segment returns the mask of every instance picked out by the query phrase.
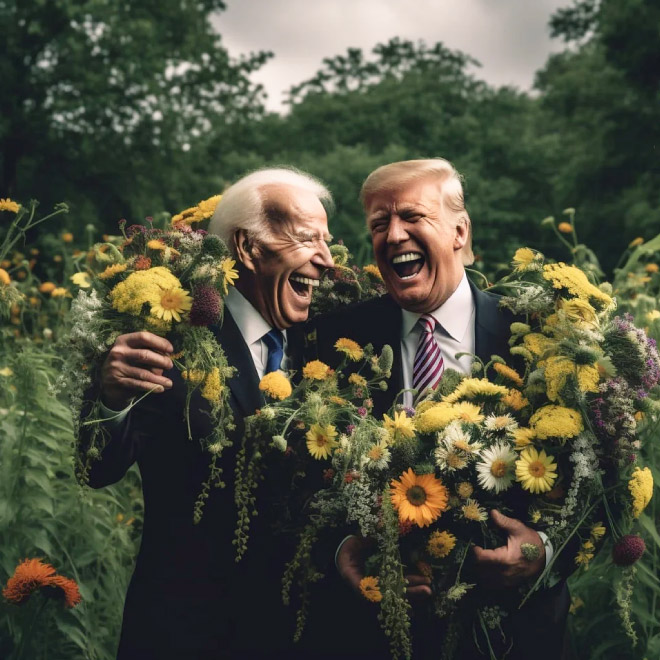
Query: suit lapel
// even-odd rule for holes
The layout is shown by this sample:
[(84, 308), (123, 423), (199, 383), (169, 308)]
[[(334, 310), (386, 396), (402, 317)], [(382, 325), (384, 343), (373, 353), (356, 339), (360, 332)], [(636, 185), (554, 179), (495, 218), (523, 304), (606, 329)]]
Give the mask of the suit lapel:
[(475, 302), (475, 354), (485, 363), (490, 361), (492, 355), (498, 354), (505, 358), (508, 352), (503, 342), (507, 335), (503, 335), (502, 319), (498, 306), (498, 302), (496, 298), (487, 294), (480, 290), (470, 281), (470, 286), (472, 290)]
[(211, 328), (224, 350), (230, 366), (234, 367), (237, 371), (228, 382), (236, 407), (243, 417), (254, 414), (255, 410), (264, 404), (264, 398), (258, 387), (259, 379), (249, 349), (229, 311), (225, 307), (222, 327), (215, 326)]

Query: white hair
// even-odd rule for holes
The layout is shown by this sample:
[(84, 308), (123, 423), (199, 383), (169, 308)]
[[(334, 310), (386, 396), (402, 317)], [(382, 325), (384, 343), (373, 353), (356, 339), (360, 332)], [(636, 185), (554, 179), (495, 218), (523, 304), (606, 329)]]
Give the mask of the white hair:
[(332, 196), (329, 190), (317, 179), (292, 167), (278, 167), (257, 170), (241, 178), (224, 192), (209, 223), (209, 232), (217, 235), (225, 241), (231, 251), (235, 252), (233, 237), (237, 230), (244, 229), (251, 238), (270, 234), (270, 219), (267, 215), (265, 189), (273, 185), (286, 185), (313, 193), (326, 209), (332, 206)]
[(399, 189), (415, 181), (430, 178), (436, 178), (441, 185), (443, 204), (456, 218), (467, 225), (468, 233), (468, 239), (462, 250), (462, 260), (465, 266), (474, 263), (474, 258), (472, 250), (472, 234), (471, 221), (465, 207), (462, 180), (461, 176), (450, 162), (441, 158), (400, 161), (382, 166), (373, 171), (364, 182), (359, 196), (365, 209), (371, 197), (386, 190)]

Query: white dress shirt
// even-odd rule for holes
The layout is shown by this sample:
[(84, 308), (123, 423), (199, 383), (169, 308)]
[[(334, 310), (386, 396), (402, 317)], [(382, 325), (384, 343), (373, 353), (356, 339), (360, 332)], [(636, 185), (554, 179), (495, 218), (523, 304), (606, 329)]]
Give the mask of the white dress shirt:
[[(429, 314), (437, 321), (433, 336), (440, 346), (445, 368), (450, 368), (465, 374), (470, 374), (473, 359), (471, 354), (475, 354), (475, 303), (466, 274), (464, 273), (459, 285), (450, 297), (438, 308)], [(402, 309), (402, 328), (401, 347), (403, 386), (407, 390), (412, 388), (414, 360), (422, 330), (418, 323), (421, 314)], [(413, 393), (408, 391), (404, 393), (403, 404), (411, 408), (413, 401)], [(455, 358), (458, 353), (470, 353), (459, 358)]]

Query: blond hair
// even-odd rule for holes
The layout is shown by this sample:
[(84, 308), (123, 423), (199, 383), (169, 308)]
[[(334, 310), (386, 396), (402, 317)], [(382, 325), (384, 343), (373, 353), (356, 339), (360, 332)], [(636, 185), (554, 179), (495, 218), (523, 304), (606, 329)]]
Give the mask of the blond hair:
[(361, 189), (360, 198), (365, 210), (371, 197), (386, 190), (403, 188), (412, 182), (425, 179), (435, 179), (441, 187), (443, 205), (452, 216), (452, 220), (466, 224), (468, 231), (467, 241), (461, 250), (463, 265), (471, 265), (474, 261), (474, 256), (472, 250), (472, 231), (470, 218), (465, 208), (462, 178), (450, 162), (441, 158), (400, 161), (379, 167), (368, 176)]

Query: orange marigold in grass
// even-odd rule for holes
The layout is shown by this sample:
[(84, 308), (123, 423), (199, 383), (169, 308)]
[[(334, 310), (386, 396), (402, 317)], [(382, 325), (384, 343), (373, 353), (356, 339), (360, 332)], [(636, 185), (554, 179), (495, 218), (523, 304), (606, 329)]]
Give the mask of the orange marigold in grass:
[(52, 282), (44, 282), (39, 286), (39, 290), (40, 292), (45, 294), (50, 293), (56, 288), (56, 285)]
[(410, 468), (400, 476), (400, 480), (392, 480), (391, 485), (392, 490), (391, 497), (393, 506), (397, 509), (401, 521), (409, 520), (414, 522), (420, 527), (428, 526), (437, 519), (447, 508), (449, 496), (447, 489), (442, 482), (432, 474), (417, 475)]
[(13, 575), (9, 579), (2, 593), (5, 599), (13, 604), (19, 605), (27, 601), (34, 592), (41, 589), (45, 589), (44, 595), (62, 597), (67, 607), (74, 607), (82, 600), (76, 582), (63, 576), (57, 575), (53, 565), (44, 563), (39, 559), (24, 559), (16, 568)]
[(570, 223), (566, 222), (560, 222), (557, 227), (560, 232), (563, 233), (567, 234), (572, 233), (573, 229)]

